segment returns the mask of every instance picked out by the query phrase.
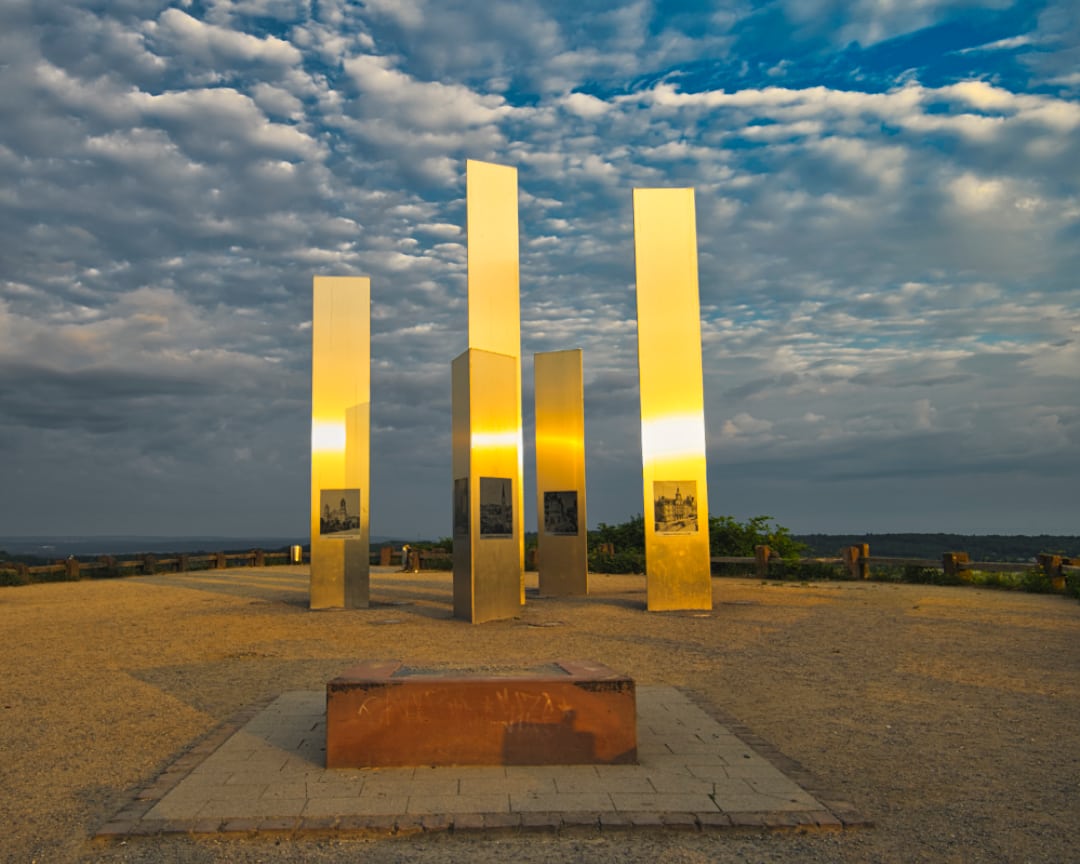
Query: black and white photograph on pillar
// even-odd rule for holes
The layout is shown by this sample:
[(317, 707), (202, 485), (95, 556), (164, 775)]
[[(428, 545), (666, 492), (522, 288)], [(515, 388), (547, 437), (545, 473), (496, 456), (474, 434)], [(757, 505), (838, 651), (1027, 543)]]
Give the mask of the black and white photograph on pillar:
[(361, 532), (360, 519), (360, 489), (321, 489), (320, 494), (320, 537), (336, 537), (344, 539), (350, 536), (359, 536)]
[(579, 530), (578, 521), (577, 490), (568, 491), (544, 491), (544, 530), (547, 535), (577, 536)]
[(454, 484), (453, 517), (453, 537), (467, 537), (469, 533), (469, 479), (467, 477), (455, 479)]
[(673, 534), (691, 534), (698, 532), (698, 511), (696, 491), (696, 481), (692, 480), (682, 481), (654, 481), (654, 533)]
[(513, 533), (513, 509), (512, 482), (511, 478), (479, 477), (480, 508), (480, 536), (488, 538), (501, 537), (511, 537)]

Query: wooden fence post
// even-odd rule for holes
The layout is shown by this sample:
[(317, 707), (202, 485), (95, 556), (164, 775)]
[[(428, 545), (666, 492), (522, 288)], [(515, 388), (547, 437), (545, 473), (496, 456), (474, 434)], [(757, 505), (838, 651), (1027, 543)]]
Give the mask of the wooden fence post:
[(151, 575), (155, 573), (156, 564), (156, 560), (155, 556), (148, 554), (142, 556), (143, 572), (147, 575)]
[(943, 554), (943, 569), (946, 576), (953, 577), (961, 581), (970, 581), (971, 577), (970, 558), (968, 553), (964, 552), (948, 552)]
[(216, 555), (216, 569), (227, 569), (227, 564), (226, 557), (224, 552), (217, 552)]
[(254, 566), (258, 567), (262, 567), (266, 566), (265, 559), (265, 553), (262, 549), (254, 551)]
[(389, 566), (391, 562), (393, 550), (389, 545), (383, 545), (380, 549), (380, 555), (379, 560), (380, 566)]
[(80, 579), (79, 561), (75, 557), (70, 557), (65, 560), (65, 576), (68, 581), (76, 581)]
[(189, 567), (189, 555), (185, 553), (178, 554), (177, 572), (187, 572)]
[(852, 579), (866, 580), (870, 578), (869, 560), (869, 544), (858, 544), (847, 547), (842, 550), (842, 557)]
[(766, 545), (755, 546), (755, 556), (757, 572), (759, 578), (764, 579), (768, 579), (768, 563), (771, 552), (770, 547)]
[(1062, 556), (1052, 554), (1042, 553), (1037, 556), (1039, 565), (1049, 580), (1054, 591), (1064, 591), (1065, 587), (1065, 581), (1064, 572), (1062, 568), (1063, 561)]

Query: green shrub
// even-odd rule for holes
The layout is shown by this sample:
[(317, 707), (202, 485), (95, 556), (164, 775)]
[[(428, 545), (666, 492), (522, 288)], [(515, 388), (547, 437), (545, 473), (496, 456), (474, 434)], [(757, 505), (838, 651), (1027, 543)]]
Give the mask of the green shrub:
[(613, 574), (636, 574), (645, 572), (645, 556), (642, 551), (616, 551), (613, 555), (596, 551), (590, 553), (588, 557), (588, 568), (590, 572)]
[(32, 580), (29, 574), (24, 575), (15, 570), (6, 570), (0, 570), (0, 586), (10, 587), (19, 586), (30, 584)]
[(810, 560), (803, 561), (797, 559), (793, 562), (784, 562), (784, 578), (806, 581), (832, 581), (851, 580), (852, 576), (846, 567), (842, 565), (836, 565)]
[[(611, 525), (601, 522), (595, 531), (591, 531), (588, 536), (589, 546), (593, 547), (602, 544), (612, 544), (617, 552), (632, 550), (643, 552), (645, 543), (645, 525), (643, 515), (639, 514), (632, 517), (627, 522)], [(612, 571), (596, 571), (600, 572), (614, 572)]]
[(774, 555), (793, 562), (808, 549), (807, 545), (793, 539), (787, 528), (774, 524), (771, 516), (759, 515), (741, 523), (729, 516), (711, 516), (709, 520), (710, 554), (716, 556), (749, 557), (755, 555), (755, 547), (767, 544)]
[(1043, 569), (1038, 567), (1029, 568), (1019, 575), (1019, 586), (1021, 590), (1031, 593), (1051, 593), (1053, 590), (1052, 582)]

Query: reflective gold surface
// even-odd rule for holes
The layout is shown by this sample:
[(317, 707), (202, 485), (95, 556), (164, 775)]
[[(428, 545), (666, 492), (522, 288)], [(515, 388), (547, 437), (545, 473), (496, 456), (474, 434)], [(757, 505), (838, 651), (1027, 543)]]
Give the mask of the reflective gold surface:
[[(310, 608), (360, 608), (369, 606), (369, 569), (370, 313), (370, 279), (363, 277), (316, 277), (313, 283), (312, 348), (312, 451), (311, 474), (311, 559)], [(335, 536), (320, 535), (320, 516), (323, 490), (359, 490), (359, 530)]]
[(647, 598), (649, 610), (710, 609), (712, 604), (709, 552), (704, 413), (694, 189), (634, 189), (634, 213), (644, 505), (646, 533)]
[(534, 355), (536, 481), (537, 489), (539, 590), (542, 595), (588, 594), (585, 453), (582, 350), (574, 350), (538, 353)]
[[(466, 162), (467, 208), (468, 348), (514, 357), (513, 399), (516, 406), (516, 424), (505, 434), (516, 434), (519, 463), (513, 475), (515, 493), (515, 532), (519, 540), (519, 568), (524, 562), (523, 503), (523, 456), (521, 399), (518, 205), (517, 170), (512, 167), (471, 160)], [(524, 602), (523, 569), (519, 601)]]
[[(520, 497), (520, 402), (513, 399), (518, 359), (507, 355), (471, 349), (456, 357), (452, 365), (452, 464), (455, 487), (455, 510), (463, 504), (467, 509), (467, 518), (461, 519), (456, 511), (453, 553), (454, 616), (476, 623), (510, 617), (520, 614), (522, 572), (519, 554), (521, 516), (516, 502)], [(489, 501), (493, 488), (500, 497), (493, 506)], [(502, 530), (500, 510), (510, 516)]]

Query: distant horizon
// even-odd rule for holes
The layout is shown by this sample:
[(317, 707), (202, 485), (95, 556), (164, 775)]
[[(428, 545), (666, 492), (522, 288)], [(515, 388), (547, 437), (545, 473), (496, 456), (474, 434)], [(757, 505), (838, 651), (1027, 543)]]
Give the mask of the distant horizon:
[[(309, 531), (300, 532), (238, 533), (227, 534), (207, 533), (178, 534), (156, 533), (75, 533), (31, 534), (0, 534), (0, 546), (7, 540), (24, 541), (65, 539), (67, 540), (103, 540), (110, 539), (133, 540), (242, 540), (258, 539), (271, 540), (285, 540), (291, 538), (310, 539)], [(871, 530), (867, 531), (851, 530), (813, 530), (805, 531), (792, 529), (788, 526), (779, 526), (784, 528), (793, 536), (882, 536), (915, 535), (930, 536), (939, 535), (985, 537), (993, 536), (1014, 537), (1080, 537), (1080, 533), (1066, 533), (1049, 531), (1022, 532), (941, 530)], [(408, 534), (372, 534), (368, 537), (372, 543), (398, 539), (406, 540), (413, 539), (416, 531)], [(451, 536), (448, 530), (443, 534), (421, 537), (422, 540), (436, 540)], [(586, 529), (591, 532), (599, 530), (599, 524)], [(537, 534), (535, 530), (527, 530), (525, 534)], [(612, 526), (627, 521), (606, 523)]]

